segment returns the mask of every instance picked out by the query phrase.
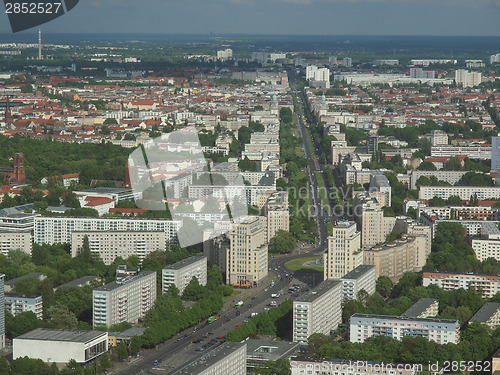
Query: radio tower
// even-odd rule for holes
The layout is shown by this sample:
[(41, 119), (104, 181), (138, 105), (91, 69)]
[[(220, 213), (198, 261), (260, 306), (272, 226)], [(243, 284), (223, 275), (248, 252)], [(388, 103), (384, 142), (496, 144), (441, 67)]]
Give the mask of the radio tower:
[(41, 34), (41, 30), (39, 27), (39, 35), (38, 52), (38, 59), (41, 60), (42, 58), (42, 43)]

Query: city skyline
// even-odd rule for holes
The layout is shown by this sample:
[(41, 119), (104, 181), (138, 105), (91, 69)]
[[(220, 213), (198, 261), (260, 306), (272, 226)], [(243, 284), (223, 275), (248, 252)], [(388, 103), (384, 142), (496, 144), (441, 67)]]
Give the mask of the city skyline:
[[(349, 35), (482, 36), (500, 36), (500, 25), (498, 21), (500, 14), (500, 2), (496, 0), (482, 0), (471, 3), (463, 0), (445, 1), (437, 3), (426, 0), (419, 2), (412, 2), (400, 0), (359, 0), (346, 2), (321, 0), (274, 0), (267, 2), (260, 0), (214, 0), (210, 2), (204, 2), (200, 0), (176, 1), (151, 0), (147, 8), (129, 0), (114, 0), (105, 2), (92, 1), (82, 2), (71, 12), (42, 26), (42, 31), (50, 33), (117, 33), (202, 34), (226, 34), (311, 35)], [(1, 12), (0, 33), (11, 33), (10, 27), (5, 13)]]

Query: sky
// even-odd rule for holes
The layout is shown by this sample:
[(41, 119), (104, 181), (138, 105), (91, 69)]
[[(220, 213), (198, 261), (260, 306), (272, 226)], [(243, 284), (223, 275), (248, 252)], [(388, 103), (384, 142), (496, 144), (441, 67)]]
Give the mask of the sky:
[[(292, 0), (80, 0), (79, 4), (67, 14), (42, 26), (42, 31), (49, 33), (124, 33), (193, 34), (281, 34), (304, 35), (393, 35), (500, 36), (500, 0)], [(0, 33), (11, 33), (6, 14), (0, 11)]]

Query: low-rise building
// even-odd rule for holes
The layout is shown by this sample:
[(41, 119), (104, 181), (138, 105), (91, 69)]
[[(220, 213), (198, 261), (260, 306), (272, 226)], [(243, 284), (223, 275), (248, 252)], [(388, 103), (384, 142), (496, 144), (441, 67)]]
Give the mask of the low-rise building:
[(381, 335), (401, 340), (406, 336), (420, 336), (440, 344), (452, 343), (457, 344), (459, 340), (459, 331), (460, 325), (457, 320), (422, 318), (410, 318), (393, 316), (366, 314), (353, 314), (350, 319), (350, 342), (363, 342), (368, 338)]
[(321, 333), (329, 335), (331, 331), (336, 330), (341, 321), (342, 316), (341, 311), (342, 297), (341, 282), (329, 279), (324, 281), (310, 291), (297, 298), (293, 303), (293, 341), (303, 344), (307, 344), (308, 337), (314, 333)]
[(162, 269), (162, 292), (166, 293), (170, 285), (175, 285), (179, 291), (179, 294), (182, 294), (187, 285), (188, 285), (193, 277), (196, 277), (200, 285), (206, 285), (207, 281), (207, 257), (203, 256), (192, 256)]
[(482, 323), (487, 325), (493, 330), (500, 326), (500, 303), (496, 302), (487, 302), (480, 308), (468, 322), (470, 324), (475, 321)]
[(98, 357), (102, 354), (108, 351), (108, 333), (99, 331), (78, 331), (38, 328), (13, 339), (13, 359), (21, 358), (26, 356), (35, 359), (40, 359), (45, 362), (50, 363), (57, 363), (64, 364), (73, 359), (78, 363), (86, 363)]
[(247, 348), (247, 373), (254, 373), (255, 369), (261, 366), (265, 366), (268, 361), (275, 361), (280, 359), (284, 359), (286, 360), (295, 355), (299, 350), (299, 344), (297, 343), (273, 339), (246, 339), (245, 341)]
[(183, 367), (175, 371), (172, 375), (247, 375), (247, 347), (246, 343), (240, 343), (226, 342), (197, 358)]
[(34, 313), (38, 319), (43, 319), (43, 303), (42, 296), (33, 296), (14, 294), (5, 294), (5, 309), (15, 316), (20, 314), (26, 312), (30, 311)]
[(419, 300), (402, 314), (403, 317), (414, 318), (428, 318), (437, 316), (439, 311), (439, 304), (438, 300), (431, 298), (422, 298)]
[(18, 281), (28, 278), (36, 278), (37, 280), (42, 281), (47, 278), (47, 275), (43, 273), (38, 272), (34, 272), (34, 273), (25, 274), (25, 275), (6, 281), (5, 282), (5, 292), (10, 292), (15, 289), (15, 287)]
[(374, 265), (360, 265), (353, 270), (348, 273), (341, 278), (342, 288), (342, 293), (343, 299), (357, 299), (359, 291), (363, 290), (370, 295), (376, 292), (376, 270)]

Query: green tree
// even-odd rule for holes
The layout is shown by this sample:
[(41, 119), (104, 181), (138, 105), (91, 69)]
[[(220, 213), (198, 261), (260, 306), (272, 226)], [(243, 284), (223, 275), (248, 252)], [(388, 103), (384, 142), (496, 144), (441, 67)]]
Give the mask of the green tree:
[(0, 375), (9, 375), (10, 373), (10, 367), (8, 362), (4, 356), (3, 355), (0, 359)]
[(257, 165), (255, 161), (251, 161), (246, 155), (243, 159), (238, 162), (238, 166), (240, 170), (241, 171), (245, 172), (246, 171), (257, 171)]
[(183, 299), (193, 301), (198, 301), (202, 299), (204, 297), (205, 293), (205, 287), (199, 284), (198, 280), (194, 275), (184, 290), (183, 295)]
[(376, 288), (377, 292), (381, 294), (384, 297), (389, 297), (391, 293), (393, 286), (393, 282), (386, 276), (379, 276), (376, 282)]
[(142, 346), (142, 341), (140, 337), (138, 336), (134, 336), (131, 338), (130, 345), (130, 351), (132, 355), (133, 355), (137, 354), (140, 350)]
[(111, 118), (106, 118), (103, 123), (105, 125), (114, 125), (118, 124), (116, 120), (117, 119)]
[(120, 342), (117, 348), (117, 354), (120, 359), (124, 360), (128, 358), (128, 355), (127, 346), (123, 341), (121, 342)]
[(292, 252), (296, 247), (296, 240), (292, 233), (282, 230), (278, 230), (275, 235), (271, 238), (269, 246), (269, 252), (283, 254)]
[(448, 205), (453, 206), (461, 206), (462, 204), (462, 200), (459, 196), (453, 195), (454, 196), (450, 196), (447, 201)]

